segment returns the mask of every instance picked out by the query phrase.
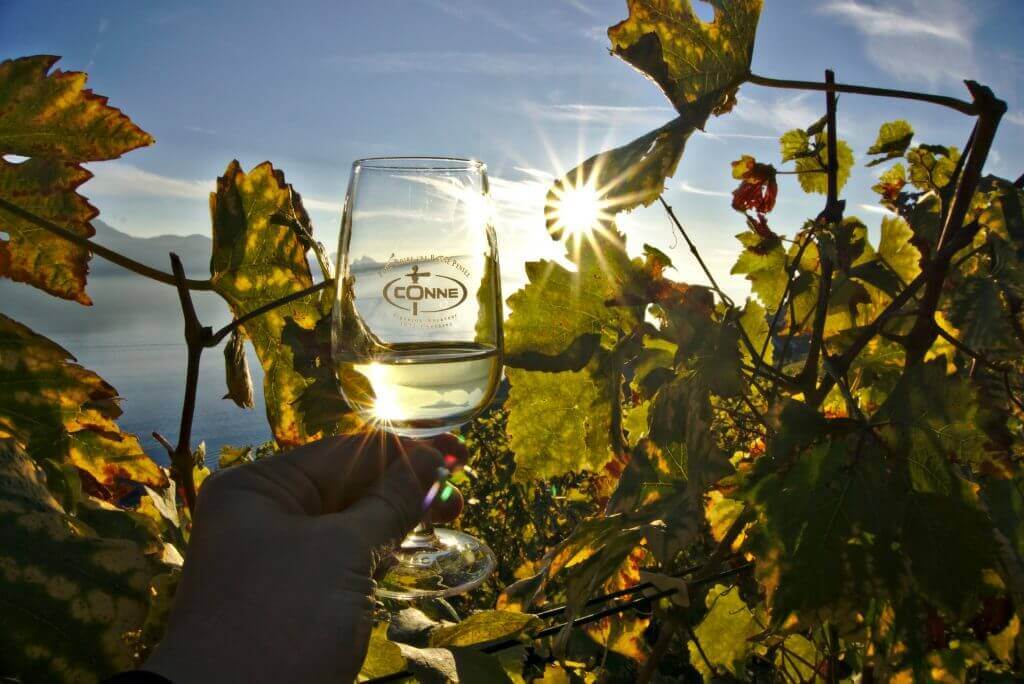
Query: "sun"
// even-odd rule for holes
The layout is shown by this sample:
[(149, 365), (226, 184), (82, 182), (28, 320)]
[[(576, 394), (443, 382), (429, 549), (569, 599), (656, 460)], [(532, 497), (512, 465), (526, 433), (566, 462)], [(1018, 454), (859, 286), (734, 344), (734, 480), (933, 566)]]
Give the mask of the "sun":
[(570, 235), (587, 236), (600, 227), (602, 222), (612, 218), (605, 211), (608, 205), (601, 193), (594, 185), (586, 182), (553, 189), (554, 198), (552, 202), (549, 217), (554, 220), (550, 229), (555, 232), (565, 232)]

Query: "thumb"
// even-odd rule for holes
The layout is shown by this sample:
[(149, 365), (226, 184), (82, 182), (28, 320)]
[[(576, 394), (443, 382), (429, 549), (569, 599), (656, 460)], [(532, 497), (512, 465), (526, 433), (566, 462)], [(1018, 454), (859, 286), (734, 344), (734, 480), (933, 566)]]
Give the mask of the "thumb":
[(367, 547), (367, 551), (400, 543), (405, 536), (424, 516), (424, 498), (427, 490), (437, 478), (438, 469), (443, 463), (442, 454), (433, 448), (425, 445), (417, 445), (397, 459), (365, 493), (359, 500), (343, 511), (329, 516), (348, 529), (358, 531), (358, 537)]

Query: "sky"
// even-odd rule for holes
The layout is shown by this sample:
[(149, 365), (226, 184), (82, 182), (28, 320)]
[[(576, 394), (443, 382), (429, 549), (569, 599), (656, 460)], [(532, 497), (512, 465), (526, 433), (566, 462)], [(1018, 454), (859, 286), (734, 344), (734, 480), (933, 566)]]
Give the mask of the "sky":
[[(549, 178), (603, 149), (624, 144), (673, 118), (673, 110), (657, 87), (608, 52), (607, 27), (627, 16), (624, 0), (315, 0), (281, 2), (158, 2), (0, 0), (0, 59), (42, 53), (61, 55), (60, 69), (88, 71), (89, 85), (154, 135), (158, 143), (117, 160), (89, 165), (96, 177), (81, 188), (110, 225), (134, 235), (210, 233), (207, 195), (231, 158), (247, 169), (269, 158), (304, 197), (320, 239), (333, 252), (352, 159), (384, 155), (447, 155), (473, 157), (487, 162), (499, 215), (496, 219), (507, 293), (523, 282), (523, 261), (558, 256), (562, 248), (547, 237), (541, 213)], [(754, 49), (753, 72), (779, 78), (822, 80), (824, 68), (834, 68), (840, 81), (968, 97), (961, 79), (973, 78), (992, 87), (1009, 105), (985, 171), (1014, 179), (1024, 170), (1024, 42), (1024, 1), (888, 0), (766, 0)], [(744, 230), (743, 217), (730, 209), (730, 162), (745, 153), (778, 165), (778, 135), (809, 124), (823, 114), (824, 95), (743, 85), (737, 108), (692, 137), (665, 194), (728, 292), (740, 297), (748, 290), (742, 278), (726, 276), (739, 250), (734, 235)], [(853, 146), (858, 164), (845, 191), (848, 215), (857, 214), (875, 234), (882, 215), (870, 189), (880, 168), (864, 168), (865, 154), (883, 121), (904, 117), (914, 124), (918, 142), (964, 145), (972, 120), (954, 111), (920, 103), (844, 95), (839, 100), (839, 133)], [(704, 281), (660, 206), (656, 205), (618, 217), (633, 252), (648, 241), (673, 255), (681, 281)], [(824, 198), (802, 194), (792, 177), (783, 176), (772, 228), (790, 235), (822, 208)], [(710, 19), (710, 5), (696, 0), (697, 14)]]

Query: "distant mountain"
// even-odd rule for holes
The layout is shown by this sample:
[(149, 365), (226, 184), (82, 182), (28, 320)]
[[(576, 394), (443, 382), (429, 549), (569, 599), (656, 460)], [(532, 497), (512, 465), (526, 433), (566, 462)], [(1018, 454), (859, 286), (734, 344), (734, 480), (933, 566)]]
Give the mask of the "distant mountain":
[[(100, 220), (94, 220), (92, 224), (96, 230), (93, 240), (97, 243), (147, 265), (165, 271), (170, 270), (169, 253), (174, 252), (181, 258), (186, 272), (190, 277), (198, 279), (208, 277), (212, 244), (212, 240), (208, 237), (196, 234), (186, 236), (166, 235), (145, 238), (127, 234), (116, 229)], [(122, 268), (101, 258), (93, 257), (90, 261), (90, 275), (110, 275), (127, 273)]]

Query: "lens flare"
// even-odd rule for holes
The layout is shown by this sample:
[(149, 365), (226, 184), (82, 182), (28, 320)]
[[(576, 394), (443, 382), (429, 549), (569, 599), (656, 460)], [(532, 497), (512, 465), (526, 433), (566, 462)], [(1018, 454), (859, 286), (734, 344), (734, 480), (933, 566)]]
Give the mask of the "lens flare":
[(577, 236), (587, 236), (600, 227), (602, 222), (612, 218), (606, 212), (607, 205), (598, 189), (587, 182), (554, 190), (555, 197), (551, 204), (550, 216), (554, 221), (551, 229)]

